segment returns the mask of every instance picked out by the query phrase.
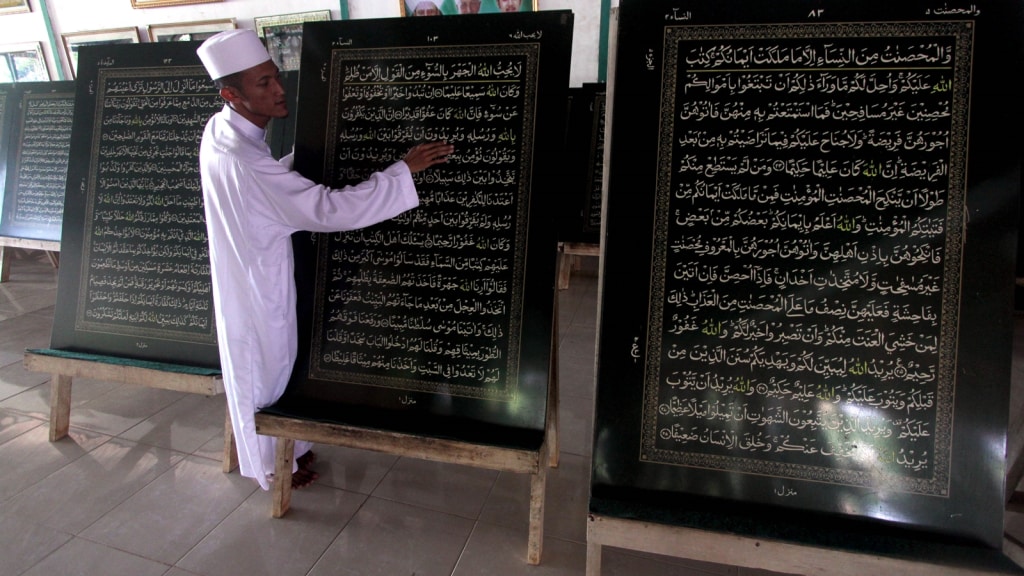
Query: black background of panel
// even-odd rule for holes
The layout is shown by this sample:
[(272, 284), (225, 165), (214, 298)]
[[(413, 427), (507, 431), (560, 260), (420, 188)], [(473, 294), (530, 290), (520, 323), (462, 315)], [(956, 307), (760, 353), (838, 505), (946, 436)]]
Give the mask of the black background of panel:
[[(844, 522), (908, 529), (994, 548), (1001, 547), (1012, 330), (1012, 293), (1021, 153), (1019, 140), (1005, 136), (1020, 133), (1019, 91), (1005, 82), (1021, 73), (1021, 5), (1008, 2), (977, 4), (860, 2), (625, 2), (620, 9), (605, 247), (591, 501), (644, 505), (684, 511), (714, 509), (755, 526), (759, 519), (788, 518), (812, 531), (827, 523)], [(729, 254), (792, 240), (773, 217), (758, 227), (740, 220), (772, 209), (799, 212), (811, 220), (829, 212), (870, 221), (871, 211), (851, 206), (754, 205), (725, 200), (720, 206), (700, 202), (672, 213), (674, 250), (692, 250), (700, 236), (721, 260), (701, 259), (692, 285), (676, 279), (690, 276), (689, 261), (666, 250), (678, 265), (665, 271), (665, 285), (654, 282), (655, 265), (665, 254), (653, 254), (660, 154), (669, 154), (677, 143), (662, 141), (661, 102), (666, 51), (662, 42), (670, 26), (734, 26), (722, 39), (701, 39), (706, 59), (694, 58), (692, 66), (713, 64), (716, 52), (743, 60), (730, 46), (831, 45), (840, 52), (851, 45), (839, 40), (850, 23), (875, 25), (882, 35), (851, 44), (885, 54), (887, 22), (896, 36), (910, 22), (973, 31), (973, 54), (956, 53), (972, 62), (967, 125), (951, 131), (965, 152), (963, 222), (946, 223), (945, 234), (962, 233), (961, 269), (941, 276), (946, 289), (959, 289), (959, 300), (943, 303), (944, 363), (954, 382), (946, 404), (948, 453), (927, 453), (934, 440), (905, 429), (919, 412), (906, 411), (896, 431), (866, 424), (879, 410), (892, 409), (914, 384), (899, 377), (874, 386), (875, 394), (855, 401), (854, 374), (867, 374), (863, 367), (893, 366), (899, 354), (879, 348), (866, 358), (864, 340), (846, 350), (839, 339), (825, 350), (828, 356), (864, 358), (833, 381), (848, 401), (837, 418), (849, 425), (862, 408), (859, 433), (892, 434), (890, 442), (877, 442), (878, 453), (862, 462), (841, 461), (833, 469), (823, 451), (812, 455), (809, 446), (843, 446), (844, 431), (828, 436), (825, 421), (803, 423), (809, 430), (791, 438), (771, 433), (781, 427), (782, 409), (799, 424), (806, 405), (793, 394), (769, 406), (754, 384), (820, 382), (799, 363), (780, 362), (778, 371), (764, 369), (773, 359), (797, 356), (810, 345), (748, 342), (727, 339), (721, 327), (794, 325), (774, 303), (784, 290), (766, 282), (753, 287), (734, 276), (728, 283), (716, 279), (750, 266), (776, 266), (778, 261), (730, 260)], [(680, 71), (676, 105), (699, 116), (699, 111), (766, 112), (781, 101), (807, 102), (807, 93), (742, 93), (738, 84), (711, 95), (702, 75), (684, 89), (687, 73)], [(712, 393), (710, 383), (689, 402), (669, 403), (673, 387), (702, 386), (681, 372), (652, 377), (663, 402), (654, 404), (645, 393), (646, 378), (668, 365), (667, 357), (722, 361), (703, 378), (733, 395)], [(679, 157), (668, 174), (673, 195), (696, 179), (715, 180), (712, 172), (741, 166), (734, 157), (758, 158), (770, 153), (757, 149), (735, 152), (741, 137), (734, 138), (697, 177)], [(645, 455), (645, 405), (649, 414), (701, 415), (704, 419), (664, 433), (687, 444), (677, 449), (675, 460), (651, 458), (673, 450), (658, 444)], [(903, 476), (892, 473), (893, 462), (922, 463), (922, 452), (949, 465), (934, 491), (912, 489), (930, 483), (927, 466)], [(822, 307), (884, 305), (885, 297), (857, 292), (861, 302), (842, 302), (846, 292), (831, 293), (828, 305), (813, 285), (798, 297), (816, 299)], [(811, 40), (778, 35), (759, 37), (767, 24), (817, 24), (824, 33)], [(837, 415), (834, 390), (811, 385), (812, 405)], [(678, 123), (674, 138), (708, 136), (708, 125), (719, 119)], [(811, 241), (841, 246), (850, 227), (809, 234)], [(908, 233), (903, 239), (879, 233), (873, 249), (920, 242)], [(904, 105), (909, 116), (919, 109), (898, 92), (877, 106)], [(763, 304), (744, 313), (715, 312), (742, 300)], [(868, 272), (892, 285), (887, 268), (851, 268), (850, 274)], [(687, 236), (680, 221), (696, 227), (702, 217), (720, 222)], [(731, 126), (756, 132), (772, 125), (737, 119)], [(740, 182), (743, 187), (788, 180), (763, 175)], [(740, 432), (708, 433), (715, 418)], [(847, 318), (833, 322), (850, 336), (860, 328)], [(658, 305), (667, 309), (661, 326), (647, 312)], [(935, 338), (938, 329), (922, 327), (913, 337)], [(793, 270), (813, 266), (790, 252)], [(878, 115), (862, 129), (887, 130)], [(865, 320), (867, 330), (889, 330), (883, 322)], [(836, 147), (840, 161), (862, 154)], [(898, 177), (879, 182), (883, 188), (904, 185)], [(658, 331), (673, 323), (684, 336)], [(660, 360), (647, 361), (655, 345), (661, 348)], [(765, 341), (778, 335), (778, 330), (759, 333)], [(704, 297), (710, 289), (718, 290), (719, 301)], [(892, 41), (902, 51), (914, 40)], [(729, 364), (741, 351), (747, 355), (741, 363)], [(748, 422), (764, 423), (762, 435)], [(752, 33), (751, 43), (733, 39)], [(839, 69), (845, 53), (829, 66)], [(681, 55), (678, 70), (689, 65)]]
[(565, 192), (561, 197), (563, 203), (559, 224), (559, 240), (563, 242), (598, 244), (600, 235), (602, 173), (604, 157), (604, 109), (606, 92), (604, 83), (586, 83), (579, 87), (570, 88), (565, 155), (566, 161)]
[(6, 178), (8, 158), (8, 152), (10, 148), (10, 139), (11, 125), (16, 112), (16, 104), (12, 105), (15, 100), (12, 96), (16, 84), (12, 83), (4, 83), (0, 85), (0, 181), (6, 182)]
[(224, 105), (195, 52), (199, 42), (162, 43), (82, 47), (80, 54), (62, 237), (62, 253), (51, 347), (59, 349), (205, 367), (219, 367), (210, 283), (209, 262), (198, 162), (199, 144), (207, 119)]
[[(446, 377), (433, 369), (446, 361), (419, 348), (436, 344), (443, 335), (392, 326), (381, 331), (379, 337), (405, 339), (383, 357), (409, 357), (424, 371), (411, 378), (407, 371), (361, 370), (354, 382), (343, 376), (309, 377), (318, 356), (311, 350), (334, 346), (315, 333), (300, 301), (300, 357), (290, 386), (276, 408), (334, 420), (372, 424), (443, 435), (463, 435), (465, 425), (474, 427), (477, 441), (511, 442), (510, 429), (529, 431), (534, 436), (543, 430), (551, 360), (556, 242), (555, 221), (572, 25), (572, 14), (552, 11), (540, 13), (306, 23), (304, 31), (300, 109), (296, 142), (296, 169), (312, 179), (336, 186), (355, 183), (403, 156), (416, 141), (438, 139), (449, 129), (456, 150), (450, 162), (413, 176), (423, 203), (403, 216), (431, 218), (442, 210), (438, 197), (459, 193), (458, 186), (443, 184), (493, 168), (473, 155), (491, 153), (487, 145), (499, 136), (476, 124), (477, 145), (467, 135), (473, 130), (451, 119), (426, 118), (400, 123), (341, 122), (339, 131), (365, 130), (374, 135), (356, 143), (342, 141), (337, 150), (350, 159), (339, 162), (338, 178), (328, 173), (327, 147), (338, 134), (325, 134), (324, 121), (330, 112), (332, 46), (338, 46), (342, 58), (352, 58), (359, 49), (387, 53), (385, 66), (423, 70), (435, 64), (459, 78), (460, 63), (478, 63), (482, 69), (505, 70), (521, 51), (537, 52), (535, 74), (520, 85), (524, 93), (536, 89), (532, 116), (524, 116), (524, 109), (506, 110), (501, 139), (524, 134), (522, 123), (533, 132), (532, 145), (515, 161), (531, 170), (511, 185), (491, 182), (477, 190), (476, 200), (513, 193), (520, 182), (527, 198), (515, 193), (516, 202), (526, 200), (527, 217), (521, 220), (523, 237), (509, 237), (508, 230), (469, 230), (484, 242), (514, 242), (521, 275), (518, 279), (507, 270), (481, 276), (479, 271), (459, 271), (441, 266), (402, 272), (408, 278), (435, 275), (446, 282), (504, 282), (508, 292), (521, 296), (521, 303), (511, 302), (497, 323), (505, 330), (496, 343), (492, 337), (449, 337), (454, 346), (500, 348), (500, 364), (518, 345), (518, 357), (511, 359), (518, 376), (474, 388), (472, 378)], [(312, 242), (295, 242), (299, 292), (316, 319), (349, 312), (348, 304), (338, 306), (324, 289), (305, 295), (301, 287), (314, 287), (325, 260), (317, 251), (362, 250), (365, 246), (350, 246), (319, 233)], [(450, 112), (496, 110), (498, 88), (477, 100), (464, 100), (479, 90), (452, 82), (463, 101), (438, 93), (425, 106)], [(471, 246), (460, 249), (403, 245), (381, 246), (378, 255), (404, 252), (414, 258), (441, 258), (443, 262), (470, 262), (481, 251)], [(408, 301), (454, 301), (458, 294), (403, 287)], [(394, 279), (390, 271), (366, 264), (320, 274), (372, 277), (377, 272)], [(437, 310), (417, 311), (421, 320), (434, 326), (451, 326), (452, 315)], [(447, 217), (485, 212), (479, 205), (446, 206)], [(378, 294), (394, 294), (395, 284), (370, 282), (356, 287)], [(393, 221), (367, 228), (365, 234), (403, 234)], [(390, 149), (367, 161), (356, 160), (351, 149), (370, 150)], [(358, 114), (352, 109), (367, 102), (341, 103), (334, 109), (348, 118)], [(417, 133), (415, 141), (376, 133), (378, 127), (392, 134)], [(460, 231), (410, 227), (412, 234)], [(407, 310), (384, 309), (383, 315), (409, 317)], [(326, 353), (347, 353), (345, 345)], [(358, 333), (359, 325), (339, 332)]]

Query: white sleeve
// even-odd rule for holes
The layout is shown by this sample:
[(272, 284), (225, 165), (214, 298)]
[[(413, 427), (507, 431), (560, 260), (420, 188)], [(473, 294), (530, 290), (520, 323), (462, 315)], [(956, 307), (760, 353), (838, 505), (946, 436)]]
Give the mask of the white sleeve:
[(339, 189), (332, 189), (314, 182), (270, 159), (250, 167), (266, 217), (286, 227), (316, 232), (344, 231), (366, 227), (391, 218), (418, 205), (419, 201), (409, 168), (404, 161), (396, 162), (384, 170), (373, 174), (366, 181)]

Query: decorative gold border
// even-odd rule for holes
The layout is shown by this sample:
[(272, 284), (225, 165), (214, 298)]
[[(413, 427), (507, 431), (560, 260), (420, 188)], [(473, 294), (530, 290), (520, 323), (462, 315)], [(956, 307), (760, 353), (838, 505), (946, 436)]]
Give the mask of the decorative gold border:
[[(885, 23), (814, 24), (739, 26), (678, 26), (665, 28), (661, 119), (653, 249), (647, 353), (645, 363), (644, 399), (640, 457), (642, 461), (863, 487), (885, 486), (887, 490), (949, 497), (950, 453), (952, 447), (956, 352), (965, 212), (967, 140), (971, 66), (974, 28), (972, 22), (891, 22)], [(724, 40), (746, 39), (923, 37), (952, 36), (956, 44), (950, 147), (949, 179), (943, 266), (942, 317), (940, 326), (933, 477), (929, 479), (910, 478), (876, 470), (867, 472), (773, 462), (741, 457), (713, 455), (658, 449), (656, 420), (658, 412), (665, 296), (667, 233), (671, 177), (679, 41), (701, 39)]]
[(131, 0), (132, 8), (149, 8), (180, 5), (214, 3), (219, 2), (223, 0)]
[[(596, 92), (593, 102), (598, 109), (594, 111), (589, 142), (589, 149), (592, 155), (588, 160), (588, 170), (586, 174), (586, 193), (582, 218), (582, 227), (585, 232), (599, 232), (601, 216), (595, 226), (591, 221), (591, 215), (597, 210), (599, 217), (602, 206), (603, 182), (598, 180), (595, 170), (600, 162), (603, 166), (604, 158), (603, 153), (599, 159), (595, 153), (600, 141), (603, 148), (607, 146), (606, 123), (607, 97), (607, 90), (601, 89)], [(595, 184), (599, 186), (595, 197)]]
[[(408, 13), (407, 2), (414, 2), (417, 0), (398, 0), (400, 8), (400, 13), (402, 17), (413, 17), (414, 15)], [(538, 0), (521, 0), (530, 9), (526, 10), (520, 9), (519, 12), (535, 12), (539, 10), (538, 5)], [(445, 0), (442, 5), (442, 15), (456, 15), (459, 13), (450, 9), (448, 11), (444, 11), (445, 6), (450, 3), (454, 6), (455, 0)], [(490, 0), (496, 3), (498, 0)], [(489, 12), (492, 13), (501, 13), (499, 12)]]
[[(391, 60), (462, 58), (473, 56), (524, 56), (526, 61), (523, 88), (523, 130), (520, 152), (519, 180), (517, 193), (516, 218), (510, 309), (508, 316), (508, 344), (505, 379), (497, 389), (454, 385), (446, 382), (372, 376), (360, 373), (319, 368), (318, 359), (322, 357), (319, 339), (314, 338), (311, 353), (310, 377), (380, 387), (513, 402), (517, 396), (521, 342), (525, 269), (529, 223), (529, 199), (526, 187), (532, 179), (532, 157), (530, 153), (534, 146), (540, 50), (540, 44), (527, 43), (515, 45), (494, 45), (360, 49), (336, 49), (332, 51), (329, 85), (331, 89), (328, 108), (328, 119), (325, 126), (326, 136), (324, 181), (329, 181), (333, 172), (337, 131), (344, 65), (349, 60), (384, 62)], [(325, 267), (317, 266), (316, 294), (323, 294), (327, 280)], [(318, 299), (314, 316), (314, 333), (321, 333), (320, 324), (324, 316), (322, 300)], [(322, 238), (318, 262), (328, 260), (328, 241)]]
[[(169, 68), (100, 68), (95, 83), (95, 101), (93, 113), (93, 130), (91, 136), (88, 181), (83, 192), (86, 196), (81, 260), (75, 322), (76, 330), (116, 335), (145, 337), (203, 344), (216, 344), (216, 325), (211, 294), (210, 325), (207, 333), (185, 332), (169, 329), (139, 328), (88, 320), (85, 316), (88, 300), (93, 234), (98, 181), (98, 171), (103, 133), (99, 128), (103, 123), (108, 81), (126, 77), (163, 77)], [(177, 77), (195, 77), (204, 82), (209, 82), (209, 75), (202, 66), (179, 66), (174, 68)], [(196, 181), (200, 177), (197, 170)]]
[(234, 18), (227, 18), (207, 21), (154, 24), (147, 26), (147, 32), (150, 42), (161, 42), (160, 37), (170, 35), (194, 34), (208, 32), (218, 32), (228, 30), (236, 29), (237, 26)]
[(131, 40), (131, 43), (140, 43), (140, 37), (138, 29), (134, 27), (127, 27), (123, 28), (76, 32), (61, 34), (62, 42), (69, 67), (73, 78), (77, 76), (77, 55), (73, 49), (76, 45), (114, 42), (118, 40)]

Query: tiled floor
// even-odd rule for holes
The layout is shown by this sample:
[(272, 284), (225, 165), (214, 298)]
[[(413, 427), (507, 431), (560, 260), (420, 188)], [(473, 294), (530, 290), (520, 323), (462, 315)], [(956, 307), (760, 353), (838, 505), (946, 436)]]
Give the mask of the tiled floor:
[[(9, 282), (0, 283), (0, 576), (130, 576), (451, 575), (458, 576), (540, 574), (547, 576), (584, 574), (590, 443), (594, 389), (594, 352), (597, 282), (591, 266), (573, 277), (570, 288), (560, 293), (560, 463), (549, 473), (542, 563), (536, 567), (525, 564), (528, 521), (529, 477), (327, 446), (318, 446), (320, 480), (313, 487), (293, 493), (291, 510), (283, 519), (270, 518), (270, 495), (245, 478), (221, 472), (224, 399), (81, 379), (73, 382), (70, 437), (52, 444), (48, 440), (49, 374), (26, 372), (21, 365), (25, 349), (48, 347), (56, 289), (56, 273), (42, 252), (16, 250)], [(602, 575), (749, 575), (752, 571), (605, 548)]]
[[(543, 557), (539, 567), (525, 564), (529, 479), (525, 476), (325, 446), (318, 447), (320, 480), (313, 487), (293, 493), (291, 510), (283, 519), (270, 518), (270, 495), (245, 478), (220, 472), (224, 399), (76, 379), (73, 388), (70, 437), (55, 443), (48, 442), (49, 375), (24, 371), (22, 364), (24, 349), (48, 346), (57, 276), (43, 253), (17, 250), (9, 282), (0, 283), (0, 576), (261, 576), (283, 576), (582, 575), (585, 571), (587, 506), (594, 385), (594, 350), (597, 282), (590, 263), (560, 295), (560, 464), (549, 473)], [(762, 572), (604, 548), (603, 576), (723, 575), (748, 576)]]

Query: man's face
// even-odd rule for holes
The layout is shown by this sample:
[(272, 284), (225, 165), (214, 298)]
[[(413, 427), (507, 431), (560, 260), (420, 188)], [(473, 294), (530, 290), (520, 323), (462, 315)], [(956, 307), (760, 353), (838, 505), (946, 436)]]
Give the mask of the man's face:
[(278, 69), (272, 60), (268, 61), (244, 71), (240, 79), (240, 88), (229, 87), (222, 90), (222, 96), (226, 90), (231, 94), (223, 96), (231, 103), (233, 108), (255, 125), (265, 128), (271, 118), (287, 118), (288, 112), (285, 89), (281, 83)]
[(498, 0), (498, 7), (501, 12), (518, 12), (521, 4), (521, 0)]
[(479, 12), (481, 5), (481, 0), (460, 0), (458, 5), (460, 14), (474, 14)]

